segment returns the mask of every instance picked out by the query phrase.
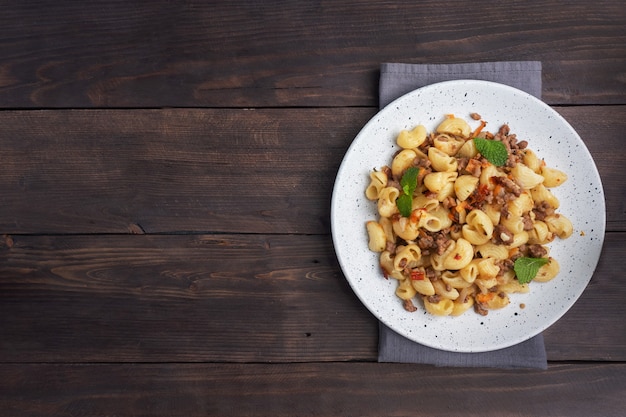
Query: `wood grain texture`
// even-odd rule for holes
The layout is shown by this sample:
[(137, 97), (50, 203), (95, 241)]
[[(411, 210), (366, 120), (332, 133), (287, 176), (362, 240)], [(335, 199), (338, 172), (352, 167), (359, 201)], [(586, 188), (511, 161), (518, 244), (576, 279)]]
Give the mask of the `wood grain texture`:
[(550, 104), (624, 104), (626, 97), (626, 29), (626, 12), (620, 0), (590, 2), (532, 1), (510, 3), (497, 1), (467, 3), (460, 0), (448, 1), (443, 8), (440, 1), (400, 2), (343, 1), (339, 2), (270, 1), (151, 2), (149, 7), (138, 1), (115, 1), (101, 2), (27, 2), (7, 8), (0, 18), (0, 108), (135, 107), (274, 107), (297, 106), (376, 106), (378, 71), (381, 62), (448, 63), (511, 60), (538, 60), (544, 63), (544, 97)]
[[(13, 111), (0, 112), (0, 143), (3, 159), (0, 169), (0, 234), (60, 233), (168, 233), (191, 232), (326, 234), (330, 232), (330, 203), (335, 175), (346, 150), (360, 129), (376, 111), (368, 108), (260, 109), (255, 110), (215, 109)], [(626, 106), (604, 106), (600, 107), (560, 107), (556, 108), (576, 127), (598, 165), (607, 198), (607, 228), (611, 231), (626, 231), (626, 196), (623, 185), (626, 181), (623, 133), (626, 129)]]
[(2, 251), (3, 262), (0, 266), (0, 357), (2, 361), (121, 362), (164, 361), (182, 362), (211, 361), (248, 362), (311, 361), (372, 359), (376, 350), (377, 324), (356, 298), (341, 274), (328, 236), (274, 236), (252, 235), (174, 236), (133, 235), (129, 236), (14, 236), (10, 247)]
[[(614, 360), (623, 361), (626, 357), (626, 324), (620, 317), (626, 316), (626, 307), (620, 307), (626, 298), (626, 290), (619, 288), (623, 285), (622, 259), (626, 251), (625, 232), (607, 234), (597, 268), (589, 284), (579, 299), (569, 311), (558, 321), (543, 333), (549, 360), (568, 360), (573, 354), (582, 356), (587, 360)], [(605, 326), (612, 329), (608, 332), (600, 329)], [(562, 279), (569, 279), (566, 275)]]
[(138, 225), (145, 233), (199, 231), (226, 232), (329, 233), (329, 207), (334, 177), (346, 148), (373, 111), (363, 109), (336, 111), (326, 109), (274, 110), (184, 110), (55, 111), (3, 113), (6, 123), (0, 137), (3, 147), (4, 163), (0, 168), (0, 185), (4, 191), (0, 207), (1, 231), (8, 233), (126, 233), (131, 225)]
[(624, 395), (626, 391), (626, 364), (567, 364), (553, 365), (546, 371), (534, 371), (445, 368), (414, 365), (352, 363), (312, 364), (121, 364), (61, 365), (44, 364), (22, 365), (0, 365), (0, 403), (5, 413), (27, 417), (44, 415), (67, 416), (103, 415), (126, 416), (266, 416), (270, 417), (324, 415), (359, 416), (423, 416), (444, 415), (452, 417), (516, 416), (618, 417), (623, 415)]
[[(0, 414), (10, 416), (360, 416), (623, 416), (626, 403), (626, 288), (622, 274), (626, 267), (626, 152), (626, 9), (622, 1), (562, 2), (557, 0), (445, 2), (255, 0), (173, 1), (100, 0), (89, 2), (35, 0), (2, 4), (0, 15)], [(598, 166), (606, 194), (607, 234), (599, 265), (586, 290), (570, 311), (543, 334), (550, 365), (547, 371), (447, 368), (409, 364), (378, 364), (377, 359), (378, 324), (348, 286), (337, 261), (330, 236), (330, 201), (335, 174), (351, 141), (378, 108), (379, 65), (383, 62), (446, 63), (533, 60), (543, 62), (543, 97), (578, 130)]]
[[(330, 237), (323, 235), (177, 235), (164, 236), (144, 235), (104, 236), (15, 236), (0, 249), (0, 335), (0, 356), (3, 362), (291, 362), (314, 361), (375, 361), (377, 357), (377, 323), (357, 299), (344, 278), (335, 258)], [(599, 266), (588, 287), (570, 312), (544, 334), (549, 360), (591, 360), (626, 361), (625, 289), (622, 277), (626, 247), (622, 232), (608, 235)]]

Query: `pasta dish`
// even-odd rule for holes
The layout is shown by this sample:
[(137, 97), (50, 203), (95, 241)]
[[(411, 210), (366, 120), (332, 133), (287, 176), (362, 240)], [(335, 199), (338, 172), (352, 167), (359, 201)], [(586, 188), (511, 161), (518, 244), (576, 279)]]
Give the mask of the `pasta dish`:
[[(486, 129), (487, 124), (477, 113), (471, 113), (472, 122), (452, 115), (446, 116), (432, 133), (421, 125), (400, 132), (396, 139), (399, 150), (388, 165), (370, 172), (370, 180), (365, 192), (367, 198), (377, 204), (378, 219), (366, 221), (369, 249), (378, 253), (383, 276), (398, 281), (395, 293), (407, 311), (416, 311), (421, 303), (427, 312), (441, 316), (458, 316), (471, 309), (481, 315), (509, 305), (509, 294), (529, 292), (530, 281), (547, 282), (559, 273), (559, 262), (550, 256), (548, 244), (556, 238), (567, 239), (573, 232), (571, 220), (557, 212), (559, 201), (550, 190), (566, 182), (567, 176), (564, 172), (550, 167), (504, 124), (494, 134)], [(469, 123), (478, 123), (473, 130)]]

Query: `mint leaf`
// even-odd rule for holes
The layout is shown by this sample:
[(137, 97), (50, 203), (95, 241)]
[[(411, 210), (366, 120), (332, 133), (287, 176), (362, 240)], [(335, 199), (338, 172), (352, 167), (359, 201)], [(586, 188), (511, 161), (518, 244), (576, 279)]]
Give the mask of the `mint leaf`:
[(412, 201), (413, 193), (417, 186), (417, 178), (419, 173), (419, 169), (415, 167), (409, 167), (404, 173), (401, 179), (400, 184), (402, 188), (403, 193), (396, 201), (396, 205), (401, 214), (405, 217), (409, 217), (411, 215), (412, 207)]
[(417, 186), (417, 180), (419, 169), (415, 167), (409, 167), (405, 172), (400, 182), (400, 184), (405, 194), (412, 196), (413, 193)]
[(402, 194), (396, 201), (396, 204), (400, 212), (404, 217), (408, 217), (411, 215), (412, 209), (412, 197), (406, 194)]
[(538, 272), (539, 268), (549, 262), (549, 258), (539, 258), (521, 257), (516, 260), (514, 264), (514, 271), (520, 284), (524, 284), (528, 283), (533, 280)]
[(479, 138), (473, 138), (474, 142), (478, 151), (490, 162), (494, 165), (499, 166), (503, 166), (506, 162), (508, 158), (508, 152), (505, 146), (502, 142), (494, 140), (490, 140)]

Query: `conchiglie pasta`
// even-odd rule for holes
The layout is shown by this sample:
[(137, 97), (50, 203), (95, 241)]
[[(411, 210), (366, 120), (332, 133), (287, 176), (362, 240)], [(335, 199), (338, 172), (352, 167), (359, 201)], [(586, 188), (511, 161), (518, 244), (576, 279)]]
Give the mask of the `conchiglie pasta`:
[(460, 149), (465, 143), (465, 141), (461, 139), (457, 139), (446, 134), (441, 134), (436, 136), (433, 140), (433, 146), (437, 149), (451, 156), (456, 155)]
[[(477, 264), (478, 270), (478, 275), (480, 280), (486, 280), (495, 279), (500, 271), (500, 267), (496, 264), (495, 259), (491, 258), (484, 258)], [(491, 288), (492, 284), (489, 288)]]
[(434, 210), (429, 213), (433, 216), (439, 219), (439, 229), (435, 231), (437, 231), (448, 228), (452, 225), (452, 221), (449, 210), (444, 207), (440, 205)]
[(452, 249), (448, 252), (443, 260), (443, 268), (449, 270), (460, 270), (469, 264), (472, 260), (474, 256), (473, 246), (466, 240), (461, 238), (451, 244)]
[(426, 128), (422, 125), (418, 125), (410, 131), (406, 130), (402, 130), (398, 136), (396, 141), (399, 146), (404, 149), (409, 149), (418, 147), (425, 141), (427, 136), (427, 132)]
[(491, 238), (493, 234), (493, 224), (488, 216), (480, 210), (474, 209), (466, 216), (466, 223), (462, 228), (463, 237), (473, 245), (481, 245), (488, 242)]
[(455, 316), (460, 316), (474, 306), (474, 299), (471, 297), (462, 298), (460, 297), (454, 301), (453, 309), (450, 315)]
[(441, 275), (440, 279), (447, 285), (458, 290), (459, 289), (467, 288), (471, 286), (471, 283), (466, 281), (458, 272), (448, 271), (444, 271)]
[(422, 295), (427, 296), (431, 296), (435, 294), (435, 290), (433, 285), (431, 281), (427, 277), (421, 280), (411, 280), (411, 283), (416, 292)]
[(377, 202), (378, 212), (381, 217), (390, 217), (394, 214), (398, 212), (396, 201), (400, 195), (400, 191), (394, 187), (386, 187), (381, 190), (378, 201)]
[(476, 156), (478, 152), (476, 148), (475, 143), (473, 140), (467, 140), (459, 149), (457, 153), (457, 156), (467, 158), (472, 158)]
[(531, 195), (533, 200), (536, 205), (540, 203), (545, 203), (555, 209), (559, 208), (560, 204), (559, 200), (555, 197), (553, 193), (549, 190), (542, 184), (537, 185), (537, 186), (530, 190)]
[(509, 256), (509, 250), (505, 246), (496, 244), (491, 242), (486, 243), (475, 247), (475, 252), (483, 258), (489, 258), (501, 260), (507, 259)]
[(478, 278), (479, 274), (478, 264), (483, 260), (480, 258), (475, 258), (466, 266), (459, 271), (462, 278), (466, 281), (470, 283), (474, 283), (474, 281)]
[(516, 279), (516, 275), (513, 269), (508, 269), (503, 271), (502, 271), (498, 274), (497, 278), (498, 282), (498, 288), (501, 289), (503, 285), (505, 285), (513, 281), (519, 282)]
[(452, 287), (447, 285), (441, 280), (438, 280), (432, 283), (435, 289), (435, 293), (440, 296), (447, 299), (454, 300), (458, 298), (459, 294), (458, 290)]
[(486, 293), (490, 291), (490, 290), (498, 285), (497, 279), (494, 277), (489, 278), (485, 278), (479, 277), (474, 282), (477, 287), (481, 293)]
[(524, 164), (536, 173), (540, 173), (542, 162), (532, 150), (526, 149), (524, 152), (522, 160)]
[(476, 190), (479, 180), (478, 178), (471, 175), (460, 175), (454, 183), (454, 188), (456, 196), (460, 201), (464, 201)]
[(501, 217), (500, 224), (506, 227), (511, 233), (516, 234), (520, 233), (524, 231), (524, 223), (522, 217), (518, 216), (511, 215), (508, 217)]
[(554, 233), (549, 230), (548, 226), (545, 222), (541, 221), (534, 221), (532, 230), (528, 231), (529, 238), (527, 243), (534, 244), (546, 244), (554, 240)]
[(498, 309), (503, 308), (509, 304), (510, 300), (508, 296), (504, 293), (500, 292), (489, 299), (486, 303), (486, 307), (489, 309)]
[(501, 208), (496, 204), (491, 203), (493, 204), (486, 204), (483, 208), (484, 213), (489, 217), (492, 222), (494, 226), (499, 224), (502, 215)]
[(430, 161), (433, 169), (439, 172), (454, 172), (456, 173), (458, 165), (457, 159), (434, 147), (430, 147), (428, 151), (428, 158)]
[[(369, 181), (365, 190), (366, 198), (376, 203), (377, 219), (366, 221), (369, 250), (377, 254), (383, 277), (396, 280), (395, 295), (407, 311), (414, 311), (416, 304), (407, 301), (417, 300), (428, 314), (443, 316), (458, 316), (472, 309), (482, 315), (493, 309), (503, 308), (512, 303), (516, 293), (527, 293), (536, 287), (531, 283), (519, 284), (514, 263), (520, 257), (536, 257), (539, 249), (550, 262), (540, 268), (533, 281), (539, 283), (558, 277), (559, 263), (549, 255), (549, 245), (556, 237), (567, 238), (573, 234), (573, 226), (569, 218), (557, 212), (560, 203), (552, 189), (566, 181), (567, 173), (550, 167), (527, 146), (515, 146), (517, 138), (512, 135), (506, 138), (508, 156), (506, 165), (497, 166), (492, 163), (487, 152), (482, 156), (478, 151), (468, 123), (463, 118), (448, 116), (430, 134), (422, 124), (400, 132), (394, 140), (400, 148), (382, 169), (369, 172)], [(403, 177), (410, 166), (419, 170), (415, 182)], [(497, 136), (484, 130), (479, 135), (489, 140)], [(504, 128), (497, 135), (507, 135)], [(403, 195), (402, 205), (397, 203)]]
[(548, 188), (557, 187), (563, 184), (567, 180), (567, 176), (564, 172), (550, 167), (542, 166), (541, 169), (541, 174), (544, 178), (543, 185)]
[(432, 172), (434, 173), (427, 174), (424, 178), (424, 184), (428, 190), (434, 193), (440, 193), (446, 186), (451, 185), (452, 186), (458, 175), (458, 172)]
[(407, 241), (411, 241), (417, 238), (419, 231), (419, 224), (410, 220), (409, 218), (404, 217), (400, 217), (392, 220), (392, 224), (393, 232), (398, 236), (403, 239)]
[(436, 131), (439, 133), (441, 133), (468, 138), (471, 132), (471, 128), (467, 122), (463, 119), (454, 117), (450, 117), (445, 119), (437, 126)]
[(424, 305), (426, 310), (431, 314), (438, 316), (449, 316), (452, 312), (454, 308), (454, 303), (452, 300), (444, 298), (437, 302), (433, 302), (429, 301), (428, 297), (424, 297)]
[(511, 174), (518, 184), (524, 189), (528, 190), (535, 187), (540, 184), (544, 182), (544, 177), (541, 175), (536, 173), (530, 168), (520, 163), (511, 169)]
[(554, 258), (550, 257), (548, 263), (540, 267), (538, 272), (533, 281), (542, 282), (547, 282), (551, 280), (556, 277), (560, 269), (560, 265)]
[(564, 239), (568, 238), (573, 232), (573, 226), (570, 220), (566, 217), (560, 214), (554, 214), (546, 217), (544, 220), (548, 227), (549, 231), (557, 235), (559, 238)]
[(394, 265), (394, 261), (395, 257), (388, 251), (383, 251), (379, 258), (380, 265), (387, 277), (391, 277), (397, 280), (401, 280), (406, 279), (402, 272), (395, 269)]
[(449, 198), (454, 197), (454, 182), (450, 182), (445, 185), (443, 189), (437, 193), (437, 197), (438, 201), (442, 202), (448, 199)]
[(400, 247), (396, 253), (393, 264), (395, 270), (399, 271), (416, 266), (421, 257), (421, 250), (416, 244), (410, 244), (405, 246)]
[(534, 207), (534, 203), (531, 195), (527, 192), (522, 192), (520, 196), (513, 200), (508, 203), (508, 212), (513, 216), (521, 217), (524, 214), (529, 212)]
[(431, 197), (427, 197), (427, 196), (423, 194), (419, 194), (419, 195), (413, 198), (412, 207), (413, 210), (421, 208), (425, 209), (427, 211), (431, 211), (436, 210), (440, 203), (437, 199)]
[(459, 298), (454, 302), (463, 302), (466, 300), (470, 299), (473, 301), (478, 289), (476, 285), (471, 285), (471, 286), (463, 288), (459, 291)]
[(381, 252), (385, 250), (387, 241), (385, 235), (384, 229), (378, 222), (372, 221), (367, 221), (366, 226), (369, 238), (369, 242), (368, 246), (371, 251), (377, 252)]
[(411, 149), (404, 149), (395, 156), (392, 161), (391, 168), (392, 174), (394, 178), (400, 178), (402, 175), (409, 167), (413, 166), (414, 161), (417, 157), (417, 153)]
[(529, 233), (525, 231), (521, 231), (521, 232), (514, 234), (511, 242), (507, 244), (507, 248), (511, 249), (512, 248), (517, 248), (529, 242)]
[(390, 218), (388, 217), (381, 217), (378, 222), (380, 224), (384, 231), (387, 242), (394, 242), (395, 240), (395, 236), (393, 231), (392, 222)]
[(494, 189), (495, 185), (491, 177), (504, 177), (507, 175), (503, 172), (499, 171), (497, 167), (491, 164), (490, 164), (482, 169), (479, 179), (479, 184), (486, 187), (490, 190)]
[(371, 200), (376, 200), (379, 198), (381, 190), (386, 187), (388, 180), (387, 176), (384, 172), (380, 171), (375, 171), (370, 173), (370, 183), (366, 190), (366, 197)]
[(414, 288), (413, 288), (409, 279), (404, 279), (406, 280), (398, 281), (398, 285), (396, 290), (396, 294), (400, 299), (404, 300), (408, 300), (414, 297), (417, 293)]
[(436, 216), (430, 213), (426, 212), (421, 214), (418, 221), (418, 227), (426, 230), (430, 232), (438, 232), (442, 230), (443, 226), (440, 219)]

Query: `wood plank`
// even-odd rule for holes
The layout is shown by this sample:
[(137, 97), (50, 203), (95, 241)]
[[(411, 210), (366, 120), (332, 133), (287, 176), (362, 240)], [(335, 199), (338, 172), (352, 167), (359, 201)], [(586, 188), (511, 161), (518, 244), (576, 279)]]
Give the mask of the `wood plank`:
[[(606, 215), (606, 226), (609, 231), (626, 231), (626, 171), (622, 169), (626, 164), (626, 143), (623, 133), (620, 137), (610, 125), (616, 123), (625, 129), (626, 121), (618, 123), (617, 119), (626, 120), (626, 107), (609, 108), (601, 107), (594, 108), (584, 107), (558, 107), (554, 109), (561, 114), (572, 126), (578, 133), (584, 142), (594, 160), (600, 175), (605, 195)], [(588, 109), (589, 113), (585, 114)]]
[[(619, 360), (623, 361), (626, 357), (626, 323), (620, 321), (619, 316), (624, 317), (626, 313), (626, 307), (619, 306), (626, 298), (626, 291), (619, 288), (623, 279), (623, 271), (620, 260), (626, 252), (626, 233), (607, 233), (599, 262), (591, 281), (578, 301), (561, 319), (543, 333), (549, 360), (567, 360), (574, 355), (581, 355), (587, 360)], [(599, 329), (602, 326), (609, 326), (615, 334), (611, 334)], [(612, 348), (606, 349), (603, 345), (616, 343)]]
[[(5, 362), (193, 362), (197, 361), (260, 362), (377, 360), (377, 322), (360, 303), (343, 277), (328, 235), (104, 235), (100, 236), (15, 236), (0, 249), (0, 335), (0, 358)], [(609, 233), (598, 268), (588, 288), (566, 316), (545, 333), (548, 355), (550, 360), (626, 360), (625, 288), (622, 277), (625, 262), (626, 240), (623, 233)]]
[[(295, 233), (329, 233), (330, 201), (334, 178), (346, 150), (357, 133), (376, 110), (368, 108), (320, 109), (266, 109), (260, 110), (210, 109), (15, 111), (0, 112), (0, 145), (3, 161), (0, 167), (0, 233), (18, 234), (43, 233), (166, 233), (174, 232)], [(626, 106), (588, 107), (557, 107), (578, 130), (596, 160), (606, 193), (608, 231), (626, 230), (625, 194), (623, 185), (626, 181), (623, 133), (626, 129)]]
[(462, 0), (448, 1), (445, 8), (436, 0), (407, 3), (348, 0), (340, 2), (286, 2), (230, 1), (188, 2), (152, 1), (150, 7), (142, 7), (142, 2), (121, 0), (103, 3), (66, 1), (13, 4), (0, 15), (0, 108), (101, 107), (249, 107), (304, 106), (377, 106), (378, 69), (381, 62), (444, 63), (514, 60), (538, 60), (544, 62), (544, 98), (552, 104), (623, 104), (626, 97), (625, 73), (626, 13), (621, 0), (595, 2), (527, 1), (513, 5), (503, 2), (474, 2), (470, 7)]
[(328, 109), (270, 110), (166, 110), (0, 112), (0, 123), (5, 122), (0, 137), (4, 163), (0, 167), (0, 188), (3, 192), (0, 208), (0, 231), (4, 233), (127, 233), (131, 230), (148, 233), (198, 231), (225, 232), (329, 233), (329, 203), (334, 177), (346, 148), (373, 111), (365, 109), (337, 111)]
[(320, 364), (131, 364), (54, 365), (48, 364), (18, 365), (0, 365), (0, 402), (5, 413), (27, 417), (45, 415), (69, 416), (82, 415), (149, 416), (183, 415), (188, 416), (325, 416), (329, 415), (390, 416), (516, 416), (558, 415), (572, 417), (594, 416), (615, 417), (623, 415), (626, 364), (569, 364), (551, 365), (548, 371), (536, 372), (532, 371), (448, 368), (410, 365), (354, 363)]
[(0, 266), (0, 353), (2, 361), (75, 361), (79, 362), (140, 361), (232, 361), (237, 362), (347, 360), (374, 356), (377, 340), (377, 324), (356, 298), (340, 273), (328, 236), (301, 237), (249, 235), (165, 236), (14, 236), (11, 248), (2, 250), (5, 260)]

